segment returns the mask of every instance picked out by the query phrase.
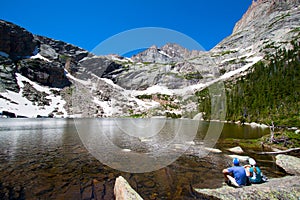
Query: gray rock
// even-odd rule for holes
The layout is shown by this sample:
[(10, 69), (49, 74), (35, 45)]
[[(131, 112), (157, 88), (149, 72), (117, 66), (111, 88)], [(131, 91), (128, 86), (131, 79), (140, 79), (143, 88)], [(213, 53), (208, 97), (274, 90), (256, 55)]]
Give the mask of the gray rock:
[(0, 20), (0, 51), (4, 52), (9, 55), (9, 57), (13, 60), (18, 60), (25, 57), (33, 55), (34, 50), (38, 47), (38, 43), (34, 38), (33, 34), (32, 34), (23, 28), (12, 23), (2, 20)]
[(40, 48), (40, 52), (39, 52), (42, 56), (52, 60), (54, 60), (58, 59), (59, 55), (52, 47), (46, 44), (41, 44)]
[(77, 73), (77, 77), (84, 80), (91, 79), (92, 75), (95, 75), (99, 77), (114, 79), (114, 75), (122, 72), (122, 65), (119, 64), (103, 56), (97, 56), (89, 58), (80, 61), (78, 66), (77, 66), (79, 73)]
[[(80, 99), (84, 99), (82, 94), (75, 95), (80, 105), (78, 111), (94, 117), (105, 116), (111, 107), (116, 106), (114, 116), (123, 116), (129, 113), (154, 113), (162, 115), (167, 111), (160, 106), (154, 111), (149, 108), (138, 108), (136, 102), (132, 103), (133, 96), (126, 95), (116, 86), (98, 80), (98, 78), (106, 78), (110, 79), (119, 86), (126, 89), (143, 90), (155, 85), (164, 86), (170, 89), (185, 89), (196, 84), (204, 86), (197, 89), (190, 87), (187, 94), (178, 94), (175, 99), (180, 107), (179, 112), (186, 113), (184, 117), (193, 117), (191, 113), (197, 113), (198, 99), (193, 95), (196, 91), (200, 90), (224, 73), (239, 69), (252, 62), (251, 58), (274, 52), (277, 46), (288, 48), (291, 40), (299, 36), (300, 6), (300, 0), (275, 1), (271, 0), (253, 0), (253, 4), (234, 28), (233, 33), (208, 52), (198, 51), (191, 51), (176, 44), (168, 44), (159, 48), (154, 46), (133, 57), (133, 61), (119, 57), (96, 57), (83, 49), (64, 42), (41, 36), (33, 35), (24, 29), (8, 22), (0, 21), (0, 50), (9, 56), (10, 60), (5, 60), (2, 64), (0, 59), (0, 91), (10, 90), (18, 92), (19, 88), (14, 73), (19, 72), (30, 79), (44, 85), (61, 88), (72, 85), (65, 74), (64, 69), (78, 79), (85, 80), (91, 79), (91, 85), (87, 86), (89, 90), (98, 89), (91, 92), (86, 108), (84, 102), (80, 104)], [(71, 101), (72, 89), (67, 88), (61, 93), (67, 102), (66, 109), (71, 114), (73, 109)], [(42, 61), (38, 59), (24, 59), (29, 56), (37, 49), (42, 56), (48, 58), (50, 62)], [(230, 78), (236, 78), (245, 72), (240, 72)], [(91, 100), (95, 99), (102, 101), (99, 105)], [(16, 68), (14, 60), (18, 60), (18, 70)], [(72, 79), (72, 83), (76, 83), (76, 79)], [(103, 103), (109, 108), (105, 110)]]
[(294, 175), (299, 175), (300, 177), (300, 158), (299, 158), (292, 156), (281, 154), (280, 154), (276, 156), (276, 164), (282, 168), (288, 173)]
[(17, 71), (16, 67), (13, 61), (9, 58), (7, 58), (0, 56), (0, 91), (10, 90), (15, 92), (19, 92), (20, 89), (17, 83), (17, 81), (15, 76), (15, 72)]
[(151, 63), (169, 63), (175, 59), (171, 59), (173, 58), (165, 54), (166, 53), (156, 47), (155, 44), (148, 49), (132, 57), (132, 60), (136, 61), (134, 62)]
[(244, 48), (251, 47), (251, 49), (256, 51), (258, 49), (263, 48), (268, 44), (270, 44), (274, 42), (273, 46), (282, 46), (284, 41), (288, 41), (299, 33), (292, 31), (300, 26), (299, 25), (300, 14), (298, 5), (300, 4), (299, 0), (276, 1), (272, 0), (257, 0), (259, 1), (254, 1), (240, 21), (236, 23), (232, 35), (225, 39), (212, 50), (224, 51), (236, 48), (240, 49), (241, 52)]
[[(40, 50), (43, 51), (46, 49), (47, 49), (52, 52), (49, 56), (54, 56), (55, 58), (55, 53), (57, 54), (71, 57), (74, 62), (76, 63), (82, 59), (86, 57), (92, 56), (92, 54), (85, 50), (79, 47), (66, 43), (65, 42), (56, 40), (42, 36), (35, 35), (35, 40), (39, 41), (42, 45)], [(41, 53), (47, 54), (49, 54), (45, 52), (43, 52)], [(42, 48), (43, 45), (48, 45), (43, 47)], [(53, 49), (55, 52), (54, 54)]]
[(23, 89), (23, 93), (22, 93), (24, 97), (25, 97), (36, 105), (39, 106), (49, 106), (51, 102), (51, 100), (49, 99), (47, 99), (48, 94), (44, 93), (46, 92), (41, 92), (35, 89), (32, 85), (27, 82), (23, 82), (24, 86)]
[(16, 118), (16, 114), (11, 112), (6, 111), (2, 111), (1, 115), (2, 113), (2, 116), (5, 116), (9, 118)]
[(21, 61), (20, 62), (19, 67), (18, 69), (22, 75), (30, 79), (31, 80), (41, 84), (44, 85), (52, 87), (62, 88), (70, 85), (71, 83), (68, 79), (65, 74), (64, 67), (58, 62), (47, 62), (43, 60), (39, 59), (25, 59)]
[(234, 29), (234, 33), (245, 29), (249, 29), (249, 27), (254, 26), (259, 26), (254, 24), (258, 21), (270, 20), (269, 19), (271, 14), (281, 12), (288, 11), (293, 9), (298, 6), (299, 6), (300, 2), (299, 0), (288, 0), (284, 1), (264, 0), (258, 0), (253, 2), (252, 4), (241, 20), (235, 25)]
[(244, 152), (242, 148), (240, 146), (236, 146), (238, 147), (234, 147), (229, 149), (227, 149), (231, 152), (240, 154)]
[[(179, 60), (183, 60), (192, 56), (192, 54), (193, 53), (197, 52), (192, 52), (191, 51), (177, 44), (173, 43), (168, 43), (162, 47), (161, 48), (162, 51), (173, 58), (177, 58)], [(193, 55), (194, 56), (195, 56), (195, 54)]]
[(298, 200), (300, 193), (300, 187), (299, 176), (286, 176), (288, 177), (270, 179), (268, 182), (261, 184), (252, 184), (251, 186), (247, 186), (240, 188), (235, 188), (227, 186), (227, 185), (220, 188), (214, 189), (200, 189), (194, 188), (199, 193), (199, 198), (210, 199), (220, 199), (224, 200), (241, 199), (254, 199), (252, 200), (259, 199), (274, 200), (281, 199)]
[(141, 196), (135, 191), (132, 188), (126, 180), (121, 176), (117, 177), (119, 178), (116, 178), (114, 189), (114, 192), (116, 200), (142, 200)]
[[(177, 45), (168, 44), (160, 48), (153, 46), (145, 51), (131, 58), (136, 62), (145, 62), (141, 64), (133, 63), (129, 63), (128, 69), (117, 74), (115, 78), (115, 83), (126, 89), (143, 90), (154, 85), (160, 85), (165, 86), (170, 89), (181, 89), (191, 85), (210, 82), (220, 76), (221, 71), (229, 72), (240, 68), (251, 62), (251, 57), (262, 56), (266, 53), (275, 51), (275, 46), (288, 47), (288, 43), (300, 33), (298, 29), (300, 18), (299, 0), (278, 1), (268, 0), (259, 0), (252, 5), (247, 12), (236, 26), (232, 34), (221, 42), (209, 52), (189, 51)], [(239, 73), (231, 78), (240, 77)]]

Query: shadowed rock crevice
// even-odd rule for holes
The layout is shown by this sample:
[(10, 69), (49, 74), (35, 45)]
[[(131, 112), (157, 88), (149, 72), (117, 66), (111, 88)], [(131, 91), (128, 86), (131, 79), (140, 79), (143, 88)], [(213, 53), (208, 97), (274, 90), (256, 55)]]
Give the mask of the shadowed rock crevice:
[(20, 62), (18, 68), (22, 75), (28, 78), (33, 81), (41, 84), (44, 85), (52, 87), (61, 88), (72, 85), (71, 84), (71, 83), (66, 76), (64, 71), (64, 67), (61, 63), (57, 62), (52, 62), (50, 63), (46, 61), (39, 59), (25, 59)]
[(20, 89), (17, 83), (16, 77), (15, 74), (17, 71), (16, 65), (14, 63), (10, 58), (8, 58), (0, 56), (0, 92), (4, 92), (6, 90), (10, 90), (15, 92), (19, 92)]
[(13, 60), (18, 60), (33, 55), (35, 50), (39, 45), (38, 41), (35, 40), (33, 34), (32, 34), (23, 28), (12, 23), (1, 20), (0, 21), (0, 52), (3, 52), (7, 54)]

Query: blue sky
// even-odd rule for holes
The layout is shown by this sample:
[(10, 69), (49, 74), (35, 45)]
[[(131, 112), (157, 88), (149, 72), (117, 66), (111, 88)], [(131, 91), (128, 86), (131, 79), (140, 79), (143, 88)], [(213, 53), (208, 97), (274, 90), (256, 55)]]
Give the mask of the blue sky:
[(21, 26), (33, 33), (64, 41), (78, 46), (90, 51), (96, 47), (101, 42), (114, 35), (127, 30), (144, 27), (158, 27), (170, 29), (183, 33), (197, 41), (207, 50), (212, 48), (223, 39), (231, 34), (234, 25), (242, 16), (251, 4), (252, 0), (212, 0), (208, 1), (200, 0), (145, 0), (141, 1), (135, 0), (113, 0), (107, 1), (95, 0), (75, 1), (55, 0), (49, 1), (25, 0), (4, 0), (1, 5), (0, 19), (6, 20), (12, 22)]

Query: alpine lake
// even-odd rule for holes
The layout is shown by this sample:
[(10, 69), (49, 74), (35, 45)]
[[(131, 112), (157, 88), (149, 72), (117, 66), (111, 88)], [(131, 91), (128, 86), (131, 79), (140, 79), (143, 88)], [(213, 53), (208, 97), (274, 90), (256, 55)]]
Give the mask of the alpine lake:
[[(191, 120), (156, 119), (156, 123), (151, 124), (149, 118), (145, 125), (149, 122), (151, 126), (144, 128), (140, 126), (134, 130), (134, 126), (142, 123), (147, 119), (0, 119), (0, 199), (114, 199), (113, 191), (115, 180), (118, 176), (122, 176), (128, 181), (132, 188), (140, 194), (143, 199), (194, 199), (200, 196), (192, 188), (217, 188), (222, 186), (223, 180), (222, 169), (229, 167), (233, 158), (228, 156), (236, 153), (229, 152), (228, 148), (239, 146), (239, 142), (256, 139), (269, 133), (269, 128), (254, 127), (227, 123), (201, 121), (196, 123)], [(238, 155), (254, 157), (263, 172), (268, 178), (281, 177), (286, 175), (281, 169), (276, 166), (274, 157), (270, 155), (259, 155), (255, 153), (263, 150), (259, 147), (247, 146), (243, 146), (244, 153)], [(141, 166), (142, 160), (139, 156), (149, 154), (153, 160), (160, 160), (153, 164), (151, 159)], [(211, 133), (218, 132), (214, 137), (206, 137), (209, 129)], [(137, 157), (125, 157), (127, 155), (136, 153)], [(151, 137), (147, 137), (147, 131), (153, 133)], [(213, 150), (218, 149), (222, 151), (218, 153)], [(209, 143), (209, 148), (203, 148)], [(173, 158), (168, 161), (168, 155)], [(182, 136), (176, 139), (177, 134)], [(110, 148), (111, 145), (117, 148)], [(139, 131), (144, 133), (139, 135)]]

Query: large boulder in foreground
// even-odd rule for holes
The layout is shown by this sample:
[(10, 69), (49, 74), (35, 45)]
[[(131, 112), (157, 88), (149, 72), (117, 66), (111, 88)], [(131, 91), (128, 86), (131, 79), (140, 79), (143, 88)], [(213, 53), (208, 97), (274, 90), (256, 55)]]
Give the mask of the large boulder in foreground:
[(226, 185), (220, 188), (214, 189), (194, 189), (199, 193), (199, 197), (201, 197), (204, 199), (220, 199), (224, 200), (241, 199), (263, 199), (267, 200), (276, 199), (283, 199), (290, 200), (294, 199), (297, 200), (300, 196), (300, 185), (299, 176), (285, 176), (287, 177), (270, 179), (268, 182), (261, 184), (252, 184), (251, 186), (247, 186), (240, 188), (234, 188)]
[(126, 180), (121, 176), (119, 176), (116, 180), (114, 188), (114, 192), (116, 199), (117, 200), (143, 200), (138, 193), (134, 190), (132, 188)]
[(280, 154), (276, 156), (276, 164), (282, 168), (289, 174), (296, 175), (300, 176), (300, 159), (296, 157), (282, 154)]

